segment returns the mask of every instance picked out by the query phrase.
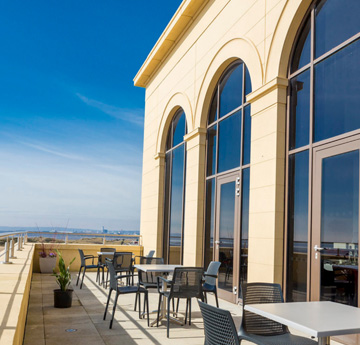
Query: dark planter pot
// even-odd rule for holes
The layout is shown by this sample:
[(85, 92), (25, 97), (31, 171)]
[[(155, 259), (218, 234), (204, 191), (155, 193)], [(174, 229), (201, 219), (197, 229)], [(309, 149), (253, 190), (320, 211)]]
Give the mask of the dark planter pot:
[(55, 289), (54, 292), (54, 307), (57, 308), (67, 308), (71, 307), (72, 303), (73, 290), (69, 289), (67, 291), (63, 291), (59, 289)]

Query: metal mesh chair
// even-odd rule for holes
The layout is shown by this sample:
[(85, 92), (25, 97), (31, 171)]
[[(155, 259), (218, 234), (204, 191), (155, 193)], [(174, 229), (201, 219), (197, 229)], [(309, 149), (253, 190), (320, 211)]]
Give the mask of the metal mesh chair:
[[(97, 263), (95, 266), (94, 262), (95, 256), (91, 255), (84, 255), (84, 254), (83, 250), (79, 249), (78, 249), (80, 256), (81, 263), (78, 275), (76, 286), (78, 285), (82, 269), (84, 269), (80, 286), (80, 289), (82, 289), (83, 282), (86, 270), (87, 269), (97, 268), (98, 267)], [(91, 265), (87, 265), (85, 260), (89, 260), (90, 259), (92, 260), (92, 264)]]
[(206, 293), (211, 292), (209, 293), (214, 293), (217, 307), (219, 307), (217, 292), (216, 280), (218, 276), (218, 272), (221, 265), (221, 262), (215, 261), (211, 261), (208, 266), (207, 270), (204, 274), (204, 278), (205, 278), (203, 286), (203, 289), (204, 297), (207, 304), (207, 297)]
[[(110, 255), (104, 254), (103, 255), (99, 255), (98, 264), (97, 276), (96, 281), (98, 281), (99, 285), (104, 284), (104, 272), (106, 265), (106, 259), (108, 259), (112, 260), (113, 258), (113, 254), (108, 254)], [(100, 252), (104, 253), (108, 252), (113, 253), (117, 252), (115, 248), (111, 248), (105, 247), (107, 248), (102, 248), (101, 247)], [(100, 283), (100, 281), (100, 271), (102, 271), (102, 278)]]
[(277, 345), (283, 344), (290, 345), (314, 345), (318, 343), (306, 337), (296, 336), (291, 334), (286, 326), (279, 323), (256, 314), (245, 310), (244, 306), (251, 304), (274, 303), (282, 303), (284, 302), (280, 284), (260, 283), (242, 283), (241, 288), (243, 302), (243, 312), (242, 323), (239, 332), (239, 340), (246, 340), (261, 345), (266, 345), (270, 344)]
[[(116, 294), (113, 307), (112, 316), (109, 327), (111, 330), (112, 326), (114, 317), (117, 304), (118, 296), (122, 294), (126, 294), (135, 293), (137, 298), (139, 298), (139, 305), (140, 306), (141, 293), (144, 293), (145, 302), (147, 309), (147, 321), (149, 327), (149, 313), (148, 296), (148, 292), (145, 288), (137, 286), (128, 285), (124, 286), (118, 286), (118, 279), (126, 277), (122, 275), (117, 276), (115, 270), (113, 263), (109, 259), (107, 262), (108, 271), (110, 276), (109, 292), (106, 305), (103, 319), (105, 320), (107, 312), (112, 291), (116, 291)], [(141, 316), (141, 311), (139, 307), (139, 319)], [(131, 274), (125, 276), (127, 277), (131, 277)]]
[[(169, 337), (170, 309), (170, 302), (175, 298), (182, 298), (187, 300), (186, 306), (185, 323), (186, 323), (188, 313), (189, 311), (189, 325), (191, 325), (191, 298), (197, 298), (203, 301), (204, 299), (202, 291), (202, 284), (203, 268), (195, 267), (177, 267), (174, 271), (172, 280), (168, 280), (161, 276), (157, 276), (158, 286), (159, 298), (157, 322), (157, 327), (158, 325), (159, 317), (161, 305), (162, 298), (165, 297), (167, 298), (167, 337)], [(170, 290), (164, 291), (161, 289), (162, 285), (162, 281), (170, 285)]]
[(202, 302), (198, 301), (201, 312), (204, 322), (205, 345), (238, 345), (240, 344), (236, 328), (230, 312), (226, 310), (220, 309)]
[[(140, 270), (138, 272), (138, 286), (142, 286), (146, 289), (156, 289), (157, 287), (157, 277), (163, 275), (163, 273), (153, 272), (144, 272)], [(164, 262), (163, 258), (156, 257), (140, 256), (135, 258), (138, 259), (138, 260), (140, 264), (164, 264)], [(137, 304), (137, 300), (136, 298), (134, 310), (136, 311)]]
[[(134, 280), (134, 272), (133, 267), (132, 252), (115, 252), (113, 256), (113, 258), (112, 262), (116, 273), (119, 274), (126, 273), (123, 276), (124, 279), (126, 274), (127, 284), (130, 285), (130, 278), (133, 286)], [(109, 271), (108, 272), (106, 282), (106, 288), (108, 287), (107, 286)]]

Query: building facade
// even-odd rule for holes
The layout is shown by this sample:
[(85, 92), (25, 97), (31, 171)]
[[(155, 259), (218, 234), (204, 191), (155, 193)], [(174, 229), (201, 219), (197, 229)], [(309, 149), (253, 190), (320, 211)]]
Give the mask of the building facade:
[(219, 294), (229, 300), (238, 301), (240, 281), (260, 281), (281, 283), (287, 301), (328, 300), (358, 306), (359, 179), (360, 123), (360, 40), (360, 2), (356, 0), (250, 0), (184, 0), (134, 79), (135, 85), (146, 88), (141, 218), (141, 231), (145, 251), (153, 249), (168, 262), (194, 266), (206, 266), (212, 260), (220, 260)]

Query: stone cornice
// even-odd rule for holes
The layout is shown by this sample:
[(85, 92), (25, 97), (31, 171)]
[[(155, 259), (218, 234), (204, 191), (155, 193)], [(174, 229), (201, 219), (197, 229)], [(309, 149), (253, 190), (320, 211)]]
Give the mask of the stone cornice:
[(277, 89), (286, 89), (288, 85), (289, 82), (287, 78), (275, 77), (277, 78), (275, 78), (251, 93), (246, 96), (247, 100), (250, 104), (256, 101), (272, 91), (276, 90)]
[(206, 135), (207, 131), (207, 129), (198, 127), (199, 128), (196, 128), (191, 132), (185, 135), (183, 140), (187, 142), (197, 137), (202, 135)]

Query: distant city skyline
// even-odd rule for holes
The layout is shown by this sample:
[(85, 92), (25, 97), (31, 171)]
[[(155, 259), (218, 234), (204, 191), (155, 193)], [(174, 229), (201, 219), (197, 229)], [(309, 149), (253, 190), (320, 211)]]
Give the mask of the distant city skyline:
[(1, 85), (0, 108), (0, 190), (0, 225), (18, 227), (65, 227), (67, 223), (70, 228), (119, 229), (138, 230), (140, 225), (140, 211), (143, 133), (144, 90), (133, 86), (132, 80), (181, 2), (161, 0), (145, 1), (138, 0), (128, 1), (109, 0), (105, 2), (38, 0), (27, 2), (14, 0), (0, 3), (0, 27), (2, 34), (0, 40), (3, 50), (0, 56)]

